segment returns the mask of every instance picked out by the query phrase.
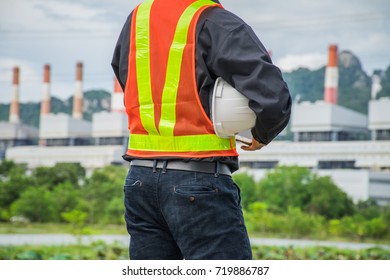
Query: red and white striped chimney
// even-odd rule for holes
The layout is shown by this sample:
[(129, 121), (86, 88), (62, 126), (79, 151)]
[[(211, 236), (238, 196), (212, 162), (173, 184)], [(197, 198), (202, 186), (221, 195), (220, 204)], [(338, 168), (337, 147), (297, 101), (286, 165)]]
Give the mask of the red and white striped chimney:
[(73, 117), (77, 119), (82, 119), (83, 117), (83, 87), (82, 74), (83, 66), (82, 62), (78, 62), (77, 64), (76, 79), (76, 84), (75, 86), (76, 88), (74, 96), (73, 109)]
[(50, 113), (51, 107), (50, 98), (51, 100), (50, 89), (50, 66), (51, 65), (47, 64), (45, 65), (44, 66), (44, 72), (43, 85), (42, 98), (40, 115), (43, 116), (47, 115)]
[(325, 78), (324, 89), (325, 87), (324, 94), (324, 101), (328, 103), (335, 104), (337, 104), (338, 100), (338, 81), (339, 77), (338, 68), (338, 50), (337, 45), (330, 45), (329, 48), (329, 53), (328, 66), (326, 67)]
[(19, 110), (19, 68), (20, 67), (16, 66), (13, 69), (13, 85), (12, 98), (10, 106), (9, 117), (9, 121), (12, 123), (20, 123)]
[(114, 79), (114, 90), (111, 99), (111, 112), (118, 112), (123, 113), (125, 112), (124, 101), (124, 97), (122, 89), (116, 77)]

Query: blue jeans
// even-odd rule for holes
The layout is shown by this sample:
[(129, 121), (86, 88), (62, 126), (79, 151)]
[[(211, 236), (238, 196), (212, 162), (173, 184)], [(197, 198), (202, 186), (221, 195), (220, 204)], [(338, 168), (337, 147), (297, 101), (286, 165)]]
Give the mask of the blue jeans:
[(211, 173), (198, 173), (189, 171), (173, 170), (168, 169), (165, 174), (160, 168), (154, 173), (152, 168), (136, 166), (131, 166), (129, 170), (124, 188), (125, 219), (128, 232), (131, 236), (129, 250), (131, 259), (205, 259), (251, 259), (252, 255), (249, 240), (241, 210), (239, 189), (230, 176), (226, 175), (218, 175), (218, 177)]

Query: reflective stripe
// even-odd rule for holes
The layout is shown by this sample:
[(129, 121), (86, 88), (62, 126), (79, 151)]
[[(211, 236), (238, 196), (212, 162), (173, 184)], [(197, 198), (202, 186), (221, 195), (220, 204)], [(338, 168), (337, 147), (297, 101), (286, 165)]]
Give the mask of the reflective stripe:
[(135, 134), (130, 134), (128, 147), (130, 149), (146, 151), (167, 152), (173, 151), (180, 152), (194, 152), (213, 151), (218, 151), (231, 150), (233, 145), (235, 148), (235, 142), (234, 138), (228, 139), (222, 139), (215, 135), (211, 134), (199, 135), (177, 136), (167, 136)]
[(192, 20), (197, 11), (201, 8), (216, 3), (208, 0), (199, 0), (188, 6), (181, 16), (177, 24), (173, 41), (169, 52), (166, 75), (162, 98), (161, 116), (159, 124), (159, 130), (162, 136), (172, 136), (174, 132), (174, 128), (176, 121), (176, 101), (181, 72), (181, 68), (184, 49), (187, 43), (188, 31)]
[[(143, 127), (148, 134), (137, 134), (131, 133), (129, 137), (129, 150), (146, 152), (169, 153), (206, 153), (225, 152), (232, 155), (236, 155), (234, 138), (228, 139), (222, 139), (211, 132), (210, 134), (199, 133), (199, 135), (178, 135), (174, 136), (174, 132), (176, 121), (177, 100), (180, 81), (181, 76), (184, 51), (188, 44), (193, 42), (187, 42), (188, 36), (192, 21), (197, 12), (208, 6), (216, 6), (218, 4), (209, 0), (200, 0), (192, 2), (184, 11), (177, 22), (172, 42), (169, 51), (166, 68), (166, 74), (161, 99), (161, 115), (159, 120), (155, 119), (155, 105), (153, 101), (153, 96), (157, 93), (152, 92), (151, 77), (150, 36), (150, 15), (153, 3), (153, 0), (147, 0), (139, 5), (135, 18), (135, 61), (136, 83), (138, 88), (139, 118)], [(186, 94), (194, 94), (198, 92), (195, 87), (187, 90)], [(188, 60), (187, 53), (185, 59)]]
[(140, 119), (145, 130), (150, 134), (158, 134), (155, 123), (154, 108), (151, 86), (150, 63), (150, 26), (149, 22), (151, 7), (153, 3), (153, 0), (148, 0), (139, 5), (136, 17), (135, 37), (136, 53), (136, 71), (138, 88), (139, 96), (138, 94), (139, 101)]

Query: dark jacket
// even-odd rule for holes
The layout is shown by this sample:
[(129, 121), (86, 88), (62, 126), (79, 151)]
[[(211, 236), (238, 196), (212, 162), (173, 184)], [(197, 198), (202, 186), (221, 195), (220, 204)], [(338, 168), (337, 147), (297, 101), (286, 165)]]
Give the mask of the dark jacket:
[[(249, 106), (255, 113), (257, 117), (255, 126), (252, 130), (253, 137), (260, 142), (268, 144), (285, 128), (289, 120), (291, 111), (291, 97), (287, 86), (283, 79), (281, 71), (273, 65), (266, 49), (251, 28), (240, 18), (227, 10), (218, 8), (210, 8), (202, 13), (197, 24), (196, 35), (196, 77), (201, 102), (206, 112), (210, 117), (210, 100), (216, 78), (221, 77), (249, 99)], [(129, 32), (131, 24), (132, 12), (127, 19), (121, 32), (116, 45), (111, 63), (115, 74), (123, 90), (127, 81), (129, 44), (130, 36)], [(237, 158), (209, 159), (208, 160), (230, 163), (233, 170), (238, 169)]]

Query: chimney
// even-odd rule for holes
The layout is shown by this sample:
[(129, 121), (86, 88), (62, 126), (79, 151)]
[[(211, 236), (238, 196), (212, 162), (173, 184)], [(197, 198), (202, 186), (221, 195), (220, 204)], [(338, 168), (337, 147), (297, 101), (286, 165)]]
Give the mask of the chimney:
[(18, 123), (20, 122), (19, 113), (19, 67), (15, 66), (13, 69), (13, 85), (12, 100), (10, 106), (9, 117), (9, 121), (12, 123)]
[(377, 94), (381, 91), (382, 88), (381, 83), (381, 71), (379, 70), (375, 70), (372, 76), (371, 96), (372, 99), (376, 99)]
[(324, 101), (328, 103), (335, 104), (337, 104), (338, 98), (338, 54), (337, 45), (330, 45), (329, 48), (329, 55), (328, 64), (326, 68), (324, 88), (325, 88), (324, 93)]
[(76, 88), (74, 96), (73, 105), (73, 118), (80, 119), (84, 118), (83, 117), (83, 89), (82, 74), (82, 70), (83, 66), (82, 62), (78, 62), (77, 64), (76, 79)]
[(50, 98), (51, 98), (50, 93), (50, 66), (51, 65), (48, 64), (44, 65), (44, 69), (43, 88), (43, 92), (42, 96), (41, 109), (40, 116), (44, 116), (49, 114), (51, 109)]
[(111, 112), (116, 112), (125, 113), (124, 101), (124, 97), (122, 89), (116, 77), (114, 79), (114, 90), (111, 99)]

